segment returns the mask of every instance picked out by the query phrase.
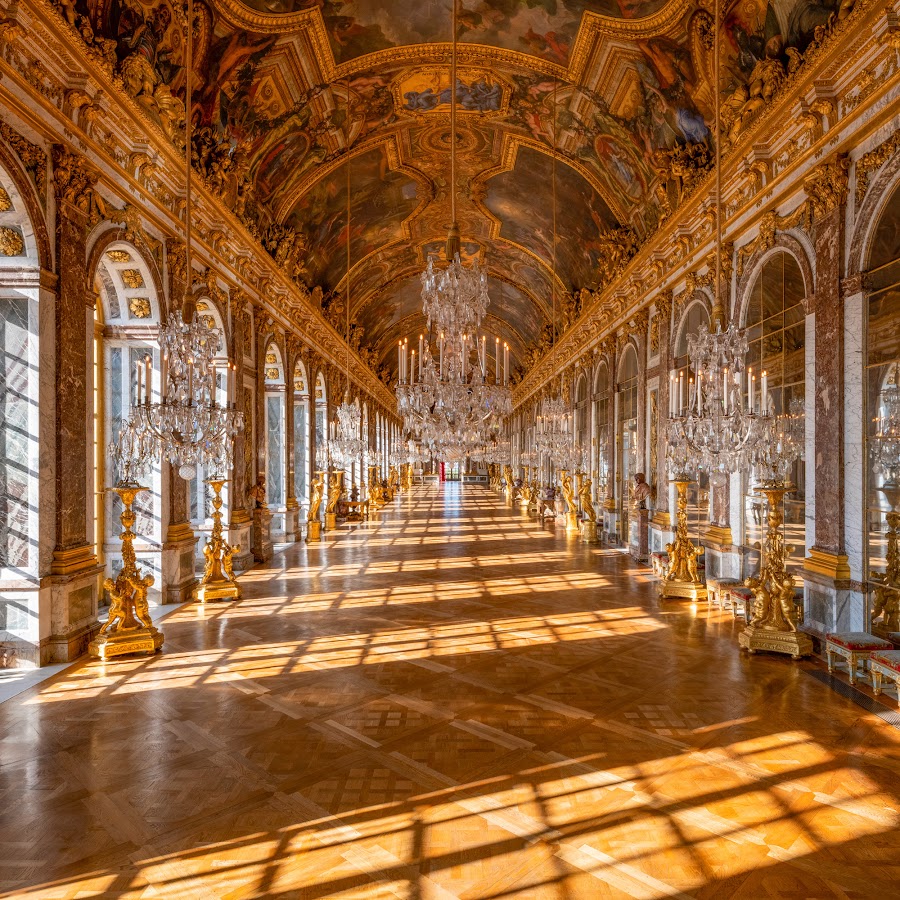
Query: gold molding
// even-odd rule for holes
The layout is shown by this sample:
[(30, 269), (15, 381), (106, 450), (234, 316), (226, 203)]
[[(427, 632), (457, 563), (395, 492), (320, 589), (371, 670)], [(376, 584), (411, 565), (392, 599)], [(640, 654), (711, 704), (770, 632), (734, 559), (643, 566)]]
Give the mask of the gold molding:
[(65, 575), (69, 576), (81, 573), (87, 573), (90, 569), (99, 567), (99, 562), (92, 545), (84, 545), (79, 547), (63, 550), (58, 549), (53, 551), (53, 559), (51, 565), (51, 575)]
[(851, 575), (847, 555), (839, 554), (834, 554), (812, 547), (809, 551), (809, 555), (804, 562), (804, 571), (826, 576), (835, 581), (850, 581)]
[(720, 546), (731, 546), (733, 542), (731, 529), (727, 526), (721, 526), (710, 523), (704, 530), (701, 535), (701, 540)]

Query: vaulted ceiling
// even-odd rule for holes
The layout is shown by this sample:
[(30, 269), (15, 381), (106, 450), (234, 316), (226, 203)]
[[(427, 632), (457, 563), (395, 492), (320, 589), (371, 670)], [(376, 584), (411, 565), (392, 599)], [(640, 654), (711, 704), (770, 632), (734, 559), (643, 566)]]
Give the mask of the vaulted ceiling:
[[(207, 170), (212, 166), (222, 195), (261, 236), (276, 222), (293, 227), (304, 238), (305, 282), (347, 296), (347, 241), (350, 246), (350, 316), (375, 360), (392, 364), (397, 338), (418, 334), (423, 325), (417, 279), (431, 254), (441, 254), (450, 219), (449, 148), (449, 71), (451, 19), (450, 0), (211, 0), (195, 0), (196, 63), (194, 116)], [(480, 258), (490, 274), (489, 328), (510, 343), (516, 361), (552, 314), (553, 278), (557, 297), (598, 285), (598, 262), (611, 234), (626, 228), (640, 243), (657, 225), (660, 213), (659, 152), (678, 145), (708, 141), (713, 97), (711, 2), (703, 0), (457, 0), (459, 28), (458, 216), (466, 255)], [(97, 30), (117, 40), (117, 54), (127, 89), (166, 125), (166, 94), (183, 95), (183, 39), (169, 0), (76, 0)], [(723, 89), (746, 80), (769, 48), (805, 42), (837, 5), (837, 0), (741, 0), (726, 9), (723, 34)], [(349, 234), (346, 209), (348, 183), (351, 202)]]

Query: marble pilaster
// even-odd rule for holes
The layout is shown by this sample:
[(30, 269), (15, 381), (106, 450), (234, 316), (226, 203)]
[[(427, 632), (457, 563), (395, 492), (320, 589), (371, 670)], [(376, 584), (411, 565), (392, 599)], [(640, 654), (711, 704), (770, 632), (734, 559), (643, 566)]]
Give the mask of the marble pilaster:
[[(162, 584), (160, 600), (164, 604), (175, 604), (184, 602), (190, 599), (197, 585), (196, 568), (197, 538), (190, 523), (188, 497), (188, 484), (171, 464), (163, 462), (162, 467), (162, 495), (164, 499), (163, 539), (161, 556)], [(171, 239), (166, 243), (169, 307), (169, 315), (179, 315), (184, 301), (187, 279), (185, 245), (180, 241)]]
[(247, 436), (252, 435), (252, 409), (245, 402), (244, 389), (245, 348), (250, 338), (251, 323), (247, 295), (240, 291), (235, 291), (230, 298), (231, 332), (230, 337), (229, 356), (236, 369), (234, 384), (235, 395), (229, 399), (243, 412), (244, 420), (243, 428), (235, 435), (233, 447), (233, 465), (231, 475), (228, 534), (230, 544), (239, 546), (239, 551), (234, 558), (235, 569), (245, 569), (253, 564), (251, 544), (251, 517), (247, 505), (247, 455), (252, 453), (252, 444)]
[(57, 276), (55, 365), (56, 369), (56, 412), (55, 544), (51, 574), (50, 634), (42, 642), (41, 663), (68, 661), (81, 655), (98, 629), (97, 615), (101, 569), (88, 532), (88, 519), (92, 512), (92, 499), (89, 495), (86, 462), (90, 449), (88, 397), (90, 393), (92, 331), (88, 328), (95, 298), (88, 280), (86, 243), (92, 187), (99, 173), (83, 158), (56, 144), (52, 151), (56, 217)]

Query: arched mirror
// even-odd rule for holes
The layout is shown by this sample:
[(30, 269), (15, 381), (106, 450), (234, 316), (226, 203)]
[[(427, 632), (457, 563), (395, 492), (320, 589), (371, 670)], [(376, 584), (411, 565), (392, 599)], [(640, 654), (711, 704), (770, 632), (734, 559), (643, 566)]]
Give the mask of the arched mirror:
[[(747, 364), (758, 377), (765, 370), (768, 380), (768, 387), (777, 414), (793, 410), (802, 415), (805, 392), (805, 287), (800, 267), (793, 254), (779, 251), (766, 258), (752, 285), (747, 300), (743, 325), (747, 329), (748, 345)], [(784, 541), (793, 548), (787, 559), (788, 566), (802, 569), (805, 552), (805, 463), (798, 459), (790, 476), (796, 490), (784, 498)], [(743, 504), (741, 542), (745, 559), (745, 571), (755, 571), (759, 556), (754, 544), (763, 541), (766, 515), (764, 498), (753, 490), (755, 481), (746, 473), (741, 474)]]

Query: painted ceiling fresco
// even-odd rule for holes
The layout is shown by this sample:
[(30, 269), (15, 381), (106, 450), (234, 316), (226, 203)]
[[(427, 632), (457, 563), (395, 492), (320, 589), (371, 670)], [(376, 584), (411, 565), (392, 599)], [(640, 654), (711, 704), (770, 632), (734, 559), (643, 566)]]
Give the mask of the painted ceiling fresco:
[[(450, 0), (194, 0), (193, 159), (198, 172), (278, 259), (288, 234), (304, 261), (292, 273), (328, 295), (345, 290), (346, 247), (350, 238), (352, 313), (374, 354), (392, 363), (388, 347), (402, 327), (416, 328), (415, 278), (444, 241), (450, 217), (448, 41), (450, 37)], [(711, 16), (701, 0), (457, 0), (460, 42), (457, 197), (465, 248), (507, 284), (490, 309), (516, 349), (535, 342), (558, 299), (601, 284), (610, 242), (635, 247), (645, 240), (678, 203), (685, 163), (705, 172), (712, 155), (710, 128), (713, 92)], [(184, 33), (174, 0), (53, 0), (61, 14), (175, 144), (184, 144)], [(790, 72), (830, 18), (846, 14), (848, 0), (726, 0), (722, 24), (724, 120), (728, 139), (734, 138), (776, 76)], [(552, 266), (552, 154), (557, 151), (557, 260)], [(346, 225), (346, 159), (351, 166), (351, 226)]]

